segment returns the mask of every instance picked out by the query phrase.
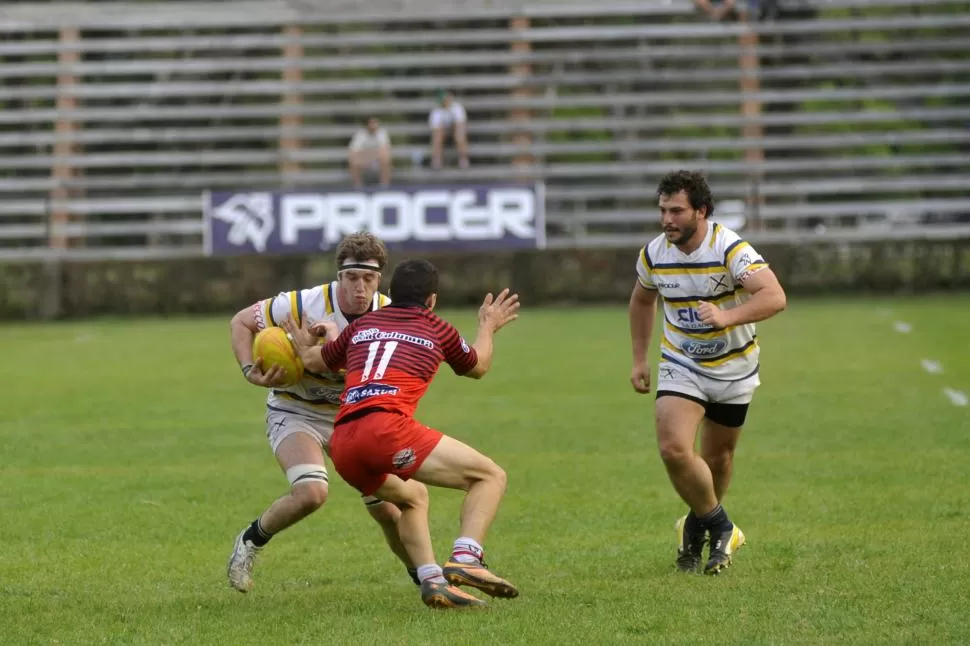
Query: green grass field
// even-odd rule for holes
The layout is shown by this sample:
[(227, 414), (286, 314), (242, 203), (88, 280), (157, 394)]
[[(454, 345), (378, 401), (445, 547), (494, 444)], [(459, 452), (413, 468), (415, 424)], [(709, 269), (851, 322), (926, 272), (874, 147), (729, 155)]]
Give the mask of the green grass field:
[[(724, 577), (675, 573), (673, 524), (684, 509), (667, 481), (653, 437), (652, 400), (630, 389), (627, 322), (622, 308), (524, 310), (521, 320), (500, 334), (493, 372), (482, 382), (457, 379), (444, 369), (419, 410), (421, 419), (491, 454), (509, 473), (509, 492), (486, 545), (491, 566), (521, 586), (522, 596), (476, 614), (427, 610), (352, 490), (334, 474), (330, 501), (319, 513), (273, 539), (258, 565), (256, 591), (244, 596), (229, 589), (224, 565), (236, 533), (287, 487), (263, 437), (263, 392), (243, 381), (229, 351), (228, 319), (124, 320), (0, 327), (7, 367), (0, 424), (0, 643), (7, 644), (751, 644), (914, 644), (970, 642), (970, 562), (966, 557), (970, 500), (970, 407), (958, 407), (943, 395), (944, 386), (970, 393), (970, 295), (907, 300), (794, 301), (782, 316), (761, 325), (763, 376), (738, 453), (734, 483), (724, 504), (750, 539)], [(432, 529), (439, 557), (445, 557), (456, 532), (459, 494), (432, 491)], [(471, 333), (472, 313), (451, 312), (451, 320)], [(929, 374), (919, 366), (922, 359), (942, 361), (943, 374)], [(913, 325), (909, 335), (893, 330), (896, 319)]]

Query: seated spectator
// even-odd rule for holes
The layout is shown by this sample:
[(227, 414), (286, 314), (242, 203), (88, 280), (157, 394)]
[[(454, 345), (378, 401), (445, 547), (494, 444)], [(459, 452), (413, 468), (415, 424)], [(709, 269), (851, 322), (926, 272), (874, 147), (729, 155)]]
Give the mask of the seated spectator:
[(371, 178), (376, 174), (381, 186), (388, 186), (390, 182), (392, 169), (391, 146), (387, 131), (381, 127), (378, 118), (370, 117), (366, 122), (366, 126), (359, 129), (350, 142), (348, 159), (351, 178), (355, 188), (363, 187), (365, 174)]
[(432, 133), (432, 148), (431, 167), (436, 170), (442, 168), (444, 142), (447, 134), (451, 132), (459, 157), (459, 166), (466, 169), (469, 165), (467, 138), (467, 117), (466, 112), (462, 105), (458, 103), (450, 92), (442, 90), (437, 93), (439, 104), (432, 110), (429, 117), (429, 123)]
[(759, 20), (763, 11), (762, 4), (769, 5), (778, 3), (774, 0), (693, 0), (695, 5), (709, 17), (715, 21), (735, 18), (743, 22)]

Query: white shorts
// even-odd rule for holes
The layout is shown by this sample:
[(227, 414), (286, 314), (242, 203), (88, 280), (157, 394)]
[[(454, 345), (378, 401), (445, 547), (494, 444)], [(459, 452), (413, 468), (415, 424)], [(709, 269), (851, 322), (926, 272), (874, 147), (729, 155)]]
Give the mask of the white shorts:
[[(304, 433), (316, 441), (325, 454), (329, 455), (330, 449), (330, 441), (334, 428), (334, 421), (332, 415), (329, 419), (323, 418), (313, 418), (297, 414), (268, 409), (266, 420), (268, 441), (275, 456), (280, 445), (286, 438), (298, 433)], [(384, 502), (373, 496), (362, 496), (362, 502), (369, 507), (380, 504)], [(323, 469), (326, 473), (326, 465), (324, 464)]]
[(450, 128), (456, 125), (467, 123), (467, 116), (466, 112), (462, 106), (454, 101), (449, 108), (437, 107), (433, 109), (429, 116), (429, 125), (432, 129), (445, 128)]
[(296, 433), (304, 433), (314, 439), (324, 452), (329, 454), (329, 446), (334, 427), (334, 418), (313, 418), (298, 414), (267, 409), (266, 426), (267, 439), (275, 456), (281, 443), (288, 437)]
[(761, 383), (757, 372), (743, 379), (735, 381), (726, 381), (709, 378), (692, 371), (676, 363), (662, 360), (659, 365), (657, 391), (669, 391), (684, 394), (704, 402), (727, 404), (749, 404), (752, 400), (754, 392)]

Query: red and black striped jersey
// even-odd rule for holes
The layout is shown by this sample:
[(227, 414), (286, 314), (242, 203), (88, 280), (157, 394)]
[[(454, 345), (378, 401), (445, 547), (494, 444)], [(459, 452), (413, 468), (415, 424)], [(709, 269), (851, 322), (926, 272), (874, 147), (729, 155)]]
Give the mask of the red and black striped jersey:
[(365, 408), (379, 408), (412, 416), (442, 362), (447, 362), (457, 375), (463, 375), (476, 366), (478, 359), (475, 349), (470, 347), (453, 326), (429, 310), (420, 306), (394, 303), (382, 309), (367, 313), (349, 326), (334, 340), (322, 346), (323, 359), (331, 370), (346, 368), (345, 386), (336, 422), (347, 415)]

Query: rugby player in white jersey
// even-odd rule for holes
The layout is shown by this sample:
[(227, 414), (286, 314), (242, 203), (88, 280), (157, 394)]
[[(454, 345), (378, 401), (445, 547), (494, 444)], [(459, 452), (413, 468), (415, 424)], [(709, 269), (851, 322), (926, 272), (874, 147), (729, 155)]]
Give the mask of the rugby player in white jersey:
[[(672, 484), (690, 510), (677, 522), (678, 544), (677, 567), (686, 572), (700, 569), (704, 542), (709, 539), (710, 549), (703, 573), (716, 575), (731, 564), (732, 555), (745, 541), (743, 532), (731, 521), (721, 504), (731, 478), (734, 453), (754, 391), (759, 385), (759, 352), (754, 323), (771, 317), (786, 308), (786, 296), (775, 275), (755, 249), (732, 231), (708, 220), (713, 213), (713, 199), (707, 181), (697, 172), (677, 171), (662, 178), (657, 190), (663, 232), (641, 250), (637, 264), (638, 277), (629, 304), (633, 365), (630, 378), (636, 392), (650, 393), (650, 365), (647, 359), (655, 322), (658, 294), (663, 300), (663, 326), (655, 410), (659, 451)], [(700, 455), (694, 451), (698, 427), (701, 431)]]
[[(291, 316), (298, 322), (305, 320), (323, 335), (322, 322), (331, 321), (341, 330), (364, 314), (388, 304), (390, 299), (378, 291), (382, 271), (387, 261), (387, 251), (381, 240), (369, 233), (355, 233), (343, 239), (336, 249), (338, 277), (335, 281), (307, 289), (281, 293), (274, 298), (263, 300), (238, 312), (231, 321), (232, 348), (244, 376), (252, 384), (268, 388), (266, 426), (269, 444), (290, 485), (289, 493), (276, 500), (255, 520), (237, 536), (227, 569), (230, 586), (245, 593), (254, 587), (252, 572), (256, 556), (273, 536), (320, 508), (328, 498), (328, 474), (323, 454), (329, 454), (329, 444), (344, 385), (344, 373), (315, 374), (307, 372), (299, 383), (290, 387), (280, 387), (281, 371), (278, 367), (266, 370), (251, 357), (254, 335), (267, 326), (277, 326)], [(395, 506), (372, 497), (364, 497), (363, 501), (370, 514), (380, 525), (390, 548), (406, 566), (412, 579), (418, 584), (417, 575), (399, 538), (397, 526), (401, 511)]]

